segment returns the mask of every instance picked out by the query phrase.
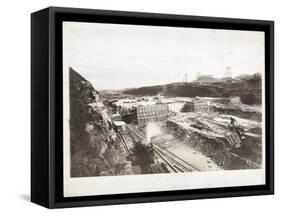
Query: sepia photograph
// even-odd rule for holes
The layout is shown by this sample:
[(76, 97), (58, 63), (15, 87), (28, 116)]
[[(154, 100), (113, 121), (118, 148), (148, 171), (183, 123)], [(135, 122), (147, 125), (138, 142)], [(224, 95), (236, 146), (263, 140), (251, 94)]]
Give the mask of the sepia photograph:
[[(75, 192), (69, 193), (71, 196), (80, 195), (78, 187), (84, 191), (102, 190), (96, 194), (109, 194), (109, 187), (114, 193), (168, 190), (183, 188), (199, 188), (264, 184), (265, 180), (264, 125), (264, 106), (265, 40), (264, 32), (235, 30), (157, 26), (131, 25), (96, 23), (63, 22), (63, 69), (64, 113), (64, 159), (65, 191), (71, 191), (70, 182), (77, 182)], [(90, 181), (94, 182), (94, 187), (90, 186)], [(109, 181), (116, 182), (113, 184), (106, 183)], [(121, 189), (114, 189), (118, 185)]]

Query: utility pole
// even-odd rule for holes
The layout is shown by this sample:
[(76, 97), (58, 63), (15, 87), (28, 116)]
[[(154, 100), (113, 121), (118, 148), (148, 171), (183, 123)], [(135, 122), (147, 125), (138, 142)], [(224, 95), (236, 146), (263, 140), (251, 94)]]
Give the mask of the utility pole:
[(224, 78), (232, 78), (232, 67), (231, 66), (227, 66), (226, 69), (225, 73), (224, 74)]

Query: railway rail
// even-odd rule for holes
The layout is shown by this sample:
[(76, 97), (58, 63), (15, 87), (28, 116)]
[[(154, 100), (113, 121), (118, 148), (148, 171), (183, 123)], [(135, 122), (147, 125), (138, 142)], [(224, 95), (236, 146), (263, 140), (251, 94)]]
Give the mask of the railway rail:
[(118, 135), (126, 151), (128, 155), (131, 155), (132, 153), (128, 147), (127, 143), (125, 139), (121, 133), (118, 134)]
[(154, 151), (172, 168), (173, 167), (174, 169), (172, 170), (177, 170), (181, 172), (188, 172), (197, 171), (201, 171), (199, 168), (184, 160), (176, 155), (170, 151), (156, 144), (156, 145), (153, 146)]
[[(197, 171), (201, 171), (200, 169), (195, 166), (184, 160), (165, 148), (164, 148), (158, 144), (153, 144), (153, 150), (166, 164), (172, 171), (177, 173), (182, 172), (188, 172)], [(135, 128), (129, 125), (127, 125), (127, 126), (130, 131), (130, 135), (132, 139), (136, 142), (136, 141), (140, 141), (146, 138), (146, 136)]]
[(127, 126), (131, 132), (132, 132), (137, 136), (142, 139), (145, 139), (147, 137), (142, 133), (137, 130), (138, 129), (131, 127), (133, 126), (128, 125)]

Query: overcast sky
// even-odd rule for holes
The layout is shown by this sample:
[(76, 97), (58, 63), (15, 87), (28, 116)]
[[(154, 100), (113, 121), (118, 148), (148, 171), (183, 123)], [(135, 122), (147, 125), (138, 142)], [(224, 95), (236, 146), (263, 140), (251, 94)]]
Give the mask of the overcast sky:
[(131, 87), (136, 87), (169, 83), (182, 81), (185, 74), (188, 74), (188, 80), (191, 81), (195, 79), (197, 74), (211, 74), (216, 77), (223, 77), (227, 66), (231, 66), (232, 75), (235, 76), (248, 73), (251, 74), (258, 72), (264, 73), (264, 33), (262, 32), (185, 28), (109, 24), (69, 22), (64, 22), (63, 27), (63, 53), (64, 68), (68, 67), (72, 67), (83, 76), (91, 82), (95, 88), (99, 90), (108, 89), (119, 89)]

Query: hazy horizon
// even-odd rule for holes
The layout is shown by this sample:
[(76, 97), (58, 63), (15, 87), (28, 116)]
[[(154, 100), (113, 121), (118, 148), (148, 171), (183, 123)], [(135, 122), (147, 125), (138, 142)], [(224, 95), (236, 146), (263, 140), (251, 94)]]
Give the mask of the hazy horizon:
[[(99, 91), (119, 91), (127, 89), (132, 89), (137, 88), (148, 87), (164, 85), (179, 83), (187, 83), (187, 82), (180, 81), (176, 82), (175, 80), (175, 82), (171, 82), (158, 84), (144, 85), (132, 87), (127, 87), (115, 89), (116, 88), (100, 89), (96, 88), (95, 86), (95, 82), (93, 82), (85, 77), (87, 76), (87, 75), (79, 73), (79, 71), (78, 71), (73, 68), (76, 72), (77, 72), (87, 80), (90, 81), (93, 86), (93, 87)], [(251, 74), (245, 74), (247, 73), (243, 74), (244, 75), (252, 75), (255, 73)], [(193, 83), (191, 82), (196, 81), (194, 80), (189, 82), (188, 83)], [(221, 77), (217, 77), (215, 78), (219, 78)], [(208, 75), (210, 74), (205, 74)], [(234, 76), (233, 78), (235, 78)]]
[(92, 23), (63, 22), (63, 55), (64, 67), (71, 67), (92, 83), (94, 87), (100, 90), (116, 90), (181, 82), (185, 79), (187, 73), (187, 80), (192, 81), (196, 78), (197, 74), (203, 75), (210, 74), (217, 78), (223, 77), (227, 66), (231, 66), (231, 72), (233, 77), (244, 74), (264, 73), (264, 33), (252, 31), (224, 30), (189, 28), (148, 26)]

